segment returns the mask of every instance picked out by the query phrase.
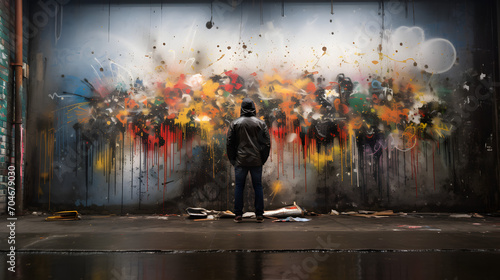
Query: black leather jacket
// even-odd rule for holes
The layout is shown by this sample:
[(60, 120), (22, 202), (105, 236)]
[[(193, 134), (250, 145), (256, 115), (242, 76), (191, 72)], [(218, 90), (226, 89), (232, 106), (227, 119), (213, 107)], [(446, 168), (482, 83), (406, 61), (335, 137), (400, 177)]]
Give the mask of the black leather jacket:
[(268, 129), (264, 121), (261, 120), (256, 117), (256, 111), (254, 102), (248, 98), (242, 100), (241, 111), (239, 118), (231, 122), (227, 135), (227, 155), (232, 165), (245, 166), (262, 166), (268, 159), (270, 151), (270, 138)]

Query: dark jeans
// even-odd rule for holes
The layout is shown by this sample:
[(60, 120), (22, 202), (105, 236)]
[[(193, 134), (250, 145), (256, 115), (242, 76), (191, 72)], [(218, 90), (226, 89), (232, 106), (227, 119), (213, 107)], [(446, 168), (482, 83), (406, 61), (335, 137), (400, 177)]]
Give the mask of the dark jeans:
[(262, 216), (264, 212), (263, 189), (261, 179), (262, 181), (262, 166), (249, 167), (243, 166), (235, 166), (235, 215), (240, 217), (243, 213), (243, 208), (244, 204), (243, 199), (244, 189), (246, 178), (249, 171), (251, 175), (251, 179), (255, 195), (255, 212), (256, 216)]

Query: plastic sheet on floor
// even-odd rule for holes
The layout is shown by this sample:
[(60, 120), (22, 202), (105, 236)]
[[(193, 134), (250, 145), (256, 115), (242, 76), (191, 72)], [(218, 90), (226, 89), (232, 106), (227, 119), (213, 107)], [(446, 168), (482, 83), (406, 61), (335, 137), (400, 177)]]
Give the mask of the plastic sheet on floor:
[(264, 216), (267, 217), (278, 217), (276, 218), (284, 217), (299, 216), (303, 217), (305, 211), (294, 202), (294, 204), (292, 205), (283, 207), (275, 210), (265, 211), (264, 212)]
[(307, 222), (311, 220), (311, 219), (296, 217), (288, 217), (284, 219), (278, 219), (272, 221), (274, 222)]

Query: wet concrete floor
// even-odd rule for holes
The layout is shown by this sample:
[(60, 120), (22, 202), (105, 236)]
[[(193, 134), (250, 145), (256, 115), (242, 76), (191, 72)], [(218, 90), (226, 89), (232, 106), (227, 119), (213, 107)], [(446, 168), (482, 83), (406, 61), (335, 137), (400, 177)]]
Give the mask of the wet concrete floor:
[(481, 218), (454, 218), (444, 214), (416, 214), (381, 219), (341, 216), (327, 216), (311, 217), (311, 221), (302, 223), (274, 223), (267, 219), (262, 225), (250, 219), (236, 225), (231, 219), (198, 222), (184, 217), (144, 216), (85, 216), (79, 221), (66, 221), (46, 222), (43, 216), (30, 215), (21, 217), (16, 221), (15, 238), (15, 255), (16, 273), (8, 271), (10, 229), (6, 226), (0, 227), (0, 279), (175, 279), (399, 279), (496, 279), (500, 278), (500, 218), (496, 216)]
[(366, 252), (332, 252), (318, 251), (316, 252), (229, 252), (177, 253), (26, 253), (19, 253), (16, 274), (5, 270), (6, 256), (0, 256), (0, 268), (4, 275), (1, 279), (101, 279), (114, 280), (159, 279), (295, 279), (422, 279), (430, 280), (437, 279), (498, 279), (499, 274), (500, 252), (445, 251), (439, 252)]

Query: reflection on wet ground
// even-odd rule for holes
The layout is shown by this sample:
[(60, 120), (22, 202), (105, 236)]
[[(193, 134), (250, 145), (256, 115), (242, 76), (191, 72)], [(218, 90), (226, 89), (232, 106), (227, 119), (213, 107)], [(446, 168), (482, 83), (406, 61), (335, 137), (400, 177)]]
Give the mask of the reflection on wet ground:
[(497, 266), (500, 262), (500, 252), (495, 250), (480, 251), (323, 251), (291, 252), (265, 252), (261, 251), (227, 252), (186, 252), (178, 253), (146, 252), (105, 252), (99, 253), (79, 252), (51, 253), (39, 252), (18, 252), (16, 256), (16, 273), (7, 272), (7, 257), (4, 253), (0, 258), (0, 266), (4, 279), (105, 279), (109, 280), (156, 279), (329, 279), (446, 279), (498, 279), (499, 271)]

